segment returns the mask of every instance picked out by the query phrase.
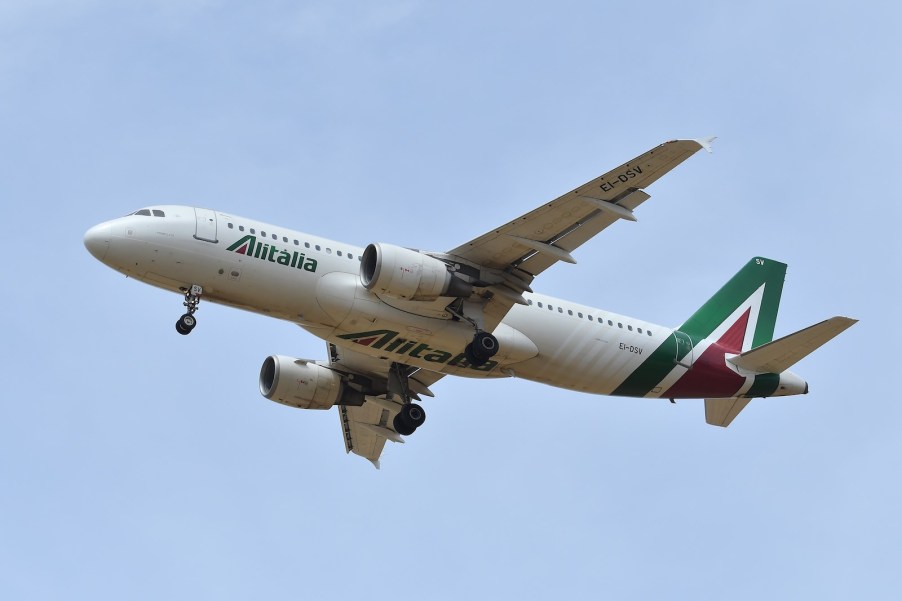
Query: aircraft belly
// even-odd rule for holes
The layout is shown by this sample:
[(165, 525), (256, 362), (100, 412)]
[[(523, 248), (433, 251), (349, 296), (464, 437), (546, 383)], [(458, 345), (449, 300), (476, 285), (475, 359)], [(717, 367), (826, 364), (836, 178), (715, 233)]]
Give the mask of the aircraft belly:
[[(411, 365), (438, 372), (471, 377), (508, 377), (507, 367), (535, 356), (538, 352), (536, 345), (520, 332), (502, 323), (494, 332), (499, 341), (499, 353), (483, 366), (470, 366), (466, 359), (463, 349), (472, 341), (475, 331), (468, 322), (412, 314), (382, 302), (377, 296), (360, 287), (350, 310), (338, 326), (326, 334), (326, 339), (333, 343), (370, 356)], [(337, 282), (337, 280), (322, 288), (322, 296), (329, 294), (328, 287)], [(332, 304), (332, 311), (345, 311)]]

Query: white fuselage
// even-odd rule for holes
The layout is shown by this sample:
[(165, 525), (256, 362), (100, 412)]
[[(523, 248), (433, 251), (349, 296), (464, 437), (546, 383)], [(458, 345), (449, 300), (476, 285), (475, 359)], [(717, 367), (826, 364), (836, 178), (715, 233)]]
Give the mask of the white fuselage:
[[(358, 275), (363, 248), (227, 214), (184, 206), (162, 206), (157, 209), (165, 216), (131, 215), (97, 225), (86, 234), (86, 245), (97, 258), (128, 276), (165, 289), (184, 292), (192, 283), (203, 287), (203, 299), (291, 321), (328, 342), (376, 357), (395, 359), (433, 371), (469, 377), (518, 377), (590, 393), (610, 394), (616, 386), (674, 332), (669, 328), (539, 294), (526, 294), (529, 305), (514, 305), (495, 331), (502, 352), (482, 368), (469, 367), (460, 355), (473, 335), (473, 326), (442, 311), (447, 299), (438, 303), (418, 303), (416, 314), (402, 301), (388, 303), (363, 287)], [(256, 256), (227, 249), (246, 236), (256, 238)]]

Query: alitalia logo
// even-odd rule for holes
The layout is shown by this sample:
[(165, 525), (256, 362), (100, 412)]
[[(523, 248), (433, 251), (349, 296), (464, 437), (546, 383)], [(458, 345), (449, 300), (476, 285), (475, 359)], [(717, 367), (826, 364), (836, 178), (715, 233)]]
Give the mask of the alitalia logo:
[(479, 371), (488, 372), (498, 365), (496, 361), (489, 361), (483, 365), (477, 367), (469, 364), (464, 353), (455, 353), (431, 347), (427, 344), (405, 339), (397, 332), (389, 330), (374, 330), (363, 332), (340, 335), (337, 337), (371, 348), (380, 350), (384, 352), (407, 356), (416, 359), (424, 360), (431, 363), (438, 363), (456, 367), (464, 367)]
[(311, 272), (315, 272), (317, 268), (317, 261), (297, 251), (290, 251), (279, 248), (266, 242), (258, 242), (255, 235), (246, 235), (228, 247), (229, 251), (278, 264)]

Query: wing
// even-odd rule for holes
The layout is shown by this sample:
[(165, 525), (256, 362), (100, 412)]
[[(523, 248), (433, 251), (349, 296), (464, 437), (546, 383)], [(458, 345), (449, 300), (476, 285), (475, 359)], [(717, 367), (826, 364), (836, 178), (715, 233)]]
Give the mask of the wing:
[(714, 138), (700, 140), (677, 140), (664, 143), (607, 173), (544, 205), (447, 253), (457, 256), (484, 267), (503, 270), (514, 268), (530, 276), (536, 276), (558, 261), (576, 263), (570, 253), (588, 240), (619, 219), (635, 220), (632, 211), (650, 196), (642, 190), (702, 148), (710, 149), (710, 143)]
[(458, 258), (479, 270), (486, 289), (480, 315), (481, 327), (492, 332), (515, 303), (526, 304), (522, 294), (531, 290), (530, 285), (534, 277), (559, 261), (576, 263), (571, 252), (613, 223), (621, 219), (636, 221), (633, 210), (650, 197), (644, 189), (702, 148), (710, 151), (711, 138), (696, 140), (676, 140), (664, 143), (560, 197), (510, 222), (448, 252), (446, 258)]
[[(329, 344), (330, 368), (350, 376), (348, 381), (365, 394), (366, 402), (359, 406), (339, 406), (339, 415), (347, 453), (352, 452), (371, 461), (378, 470), (379, 460), (387, 440), (403, 444), (404, 440), (390, 425), (401, 406), (395, 399), (392, 389), (391, 362), (340, 348)], [(420, 395), (433, 396), (428, 387), (443, 377), (443, 374), (400, 365), (412, 398), (418, 399)]]

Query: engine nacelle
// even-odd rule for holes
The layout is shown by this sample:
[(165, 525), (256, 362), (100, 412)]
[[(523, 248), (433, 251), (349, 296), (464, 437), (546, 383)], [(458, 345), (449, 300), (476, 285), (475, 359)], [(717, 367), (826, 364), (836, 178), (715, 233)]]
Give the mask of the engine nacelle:
[(320, 365), (284, 356), (270, 356), (265, 359), (261, 368), (259, 384), (261, 394), (266, 398), (288, 406), (306, 409), (328, 409), (341, 402), (344, 386), (343, 378), (333, 371)]
[(474, 287), (451, 273), (445, 263), (435, 258), (417, 251), (382, 243), (374, 243), (367, 246), (362, 256), (360, 274), (362, 284), (377, 295), (390, 297), (404, 300), (431, 301), (443, 296), (454, 297), (468, 297)]

